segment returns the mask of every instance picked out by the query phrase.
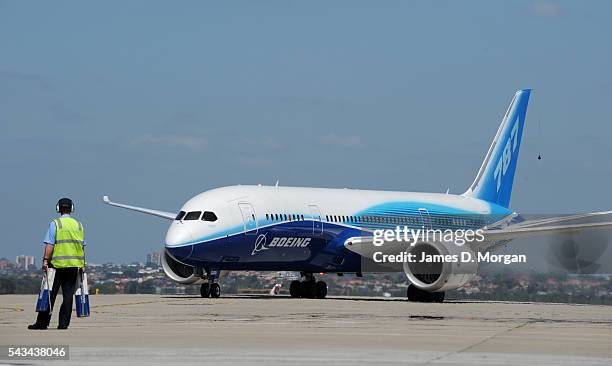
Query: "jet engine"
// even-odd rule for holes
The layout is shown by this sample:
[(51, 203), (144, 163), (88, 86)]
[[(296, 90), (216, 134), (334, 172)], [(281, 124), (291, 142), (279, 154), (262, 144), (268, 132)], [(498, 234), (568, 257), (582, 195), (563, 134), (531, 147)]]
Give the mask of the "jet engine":
[[(458, 246), (451, 242), (420, 242), (408, 249), (408, 253), (414, 254), (415, 262), (404, 261), (403, 265), (403, 269), (409, 281), (416, 287), (421, 290), (429, 292), (441, 292), (454, 289), (461, 287), (474, 277), (477, 272), (477, 259), (474, 253), (466, 246)], [(438, 259), (438, 261), (428, 262), (421, 260), (424, 258), (429, 258)], [(444, 257), (444, 261), (439, 260)]]
[(198, 272), (201, 273), (196, 267), (190, 266), (178, 261), (174, 258), (165, 250), (161, 260), (163, 269), (166, 275), (174, 281), (183, 284), (196, 284), (204, 281), (201, 275), (198, 276)]

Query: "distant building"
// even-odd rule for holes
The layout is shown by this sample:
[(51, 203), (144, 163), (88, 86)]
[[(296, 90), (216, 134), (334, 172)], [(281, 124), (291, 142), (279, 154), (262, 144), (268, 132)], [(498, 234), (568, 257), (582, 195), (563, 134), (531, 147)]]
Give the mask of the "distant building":
[(6, 269), (10, 267), (11, 266), (11, 262), (6, 258), (0, 258), (0, 270)]
[(16, 257), (16, 267), (19, 269), (23, 269), (27, 270), (35, 265), (35, 257), (33, 256), (24, 255), (20, 255)]
[(147, 254), (147, 258), (146, 263), (148, 265), (154, 265), (161, 266), (161, 253), (159, 252), (155, 252)]

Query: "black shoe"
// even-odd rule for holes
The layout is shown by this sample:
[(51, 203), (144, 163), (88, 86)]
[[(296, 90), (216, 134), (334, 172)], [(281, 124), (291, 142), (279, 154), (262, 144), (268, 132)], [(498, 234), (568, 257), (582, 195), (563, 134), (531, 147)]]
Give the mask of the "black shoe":
[(68, 326), (58, 326), (57, 329), (60, 330), (64, 330), (68, 329)]
[(33, 323), (35, 324), (28, 325), (27, 329), (28, 328), (30, 330), (46, 330), (47, 328), (47, 326), (44, 326), (39, 324)]

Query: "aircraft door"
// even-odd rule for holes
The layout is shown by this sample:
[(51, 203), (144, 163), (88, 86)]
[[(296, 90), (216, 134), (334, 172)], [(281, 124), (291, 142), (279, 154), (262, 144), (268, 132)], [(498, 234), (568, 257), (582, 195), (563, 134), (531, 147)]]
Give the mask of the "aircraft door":
[(419, 208), (419, 212), (423, 228), (427, 229), (431, 229), (432, 227), (432, 223), (430, 215), (427, 209), (423, 208)]
[(318, 206), (314, 204), (309, 204), (311, 205), (308, 205), (312, 220), (313, 220), (313, 235), (321, 235), (323, 231), (322, 215), (320, 210)]
[(242, 202), (237, 204), (240, 210), (244, 226), (244, 230), (246, 235), (256, 235), (258, 231), (257, 219), (253, 207), (250, 203)]

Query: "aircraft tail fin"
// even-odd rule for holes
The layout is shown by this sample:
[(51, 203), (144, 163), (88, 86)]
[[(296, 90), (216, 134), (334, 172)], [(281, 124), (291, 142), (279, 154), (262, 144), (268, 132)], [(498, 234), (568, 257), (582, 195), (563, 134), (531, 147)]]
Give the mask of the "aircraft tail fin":
[(529, 97), (532, 89), (524, 89), (516, 92), (512, 101), (506, 112), (499, 128), (474, 181), (464, 195), (481, 199), (507, 208), (509, 205), (519, 152)]

